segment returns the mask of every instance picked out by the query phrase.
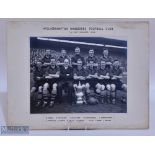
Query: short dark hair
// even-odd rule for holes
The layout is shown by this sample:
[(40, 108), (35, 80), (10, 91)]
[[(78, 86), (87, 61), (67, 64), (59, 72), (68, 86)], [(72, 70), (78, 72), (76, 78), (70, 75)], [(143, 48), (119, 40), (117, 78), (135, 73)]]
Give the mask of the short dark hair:
[(113, 63), (114, 62), (119, 61), (118, 59), (114, 59)]
[(79, 49), (81, 48), (77, 47), (74, 49), (78, 49), (81, 50)]
[(109, 49), (104, 47), (103, 50), (104, 51)]
[(62, 48), (61, 51), (66, 51), (66, 50)]

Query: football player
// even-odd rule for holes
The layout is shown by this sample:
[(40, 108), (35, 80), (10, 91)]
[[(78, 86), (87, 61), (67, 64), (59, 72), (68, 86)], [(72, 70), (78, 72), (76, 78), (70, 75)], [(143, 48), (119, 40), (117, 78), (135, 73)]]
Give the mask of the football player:
[(35, 106), (39, 106), (41, 104), (42, 100), (42, 92), (44, 81), (44, 71), (42, 67), (42, 62), (37, 62), (35, 67), (33, 76), (34, 78), (34, 87), (32, 87), (31, 92), (31, 96), (33, 97), (35, 92), (37, 92), (37, 105)]
[(110, 77), (109, 72), (110, 72), (109, 69), (106, 68), (106, 64), (105, 60), (101, 60), (99, 69), (98, 70), (98, 83), (96, 85), (96, 93), (100, 94), (103, 98), (102, 102), (103, 101), (104, 102), (106, 98), (106, 86), (109, 82)]
[(71, 66), (70, 67), (69, 59), (64, 59), (64, 64), (65, 65), (61, 66), (60, 71), (60, 76), (61, 80), (58, 84), (58, 94), (59, 98), (57, 99), (59, 99), (59, 103), (62, 103), (62, 90), (63, 88), (67, 88), (68, 86), (68, 100), (71, 105), (72, 103), (73, 99), (72, 101), (73, 86), (73, 81), (72, 83), (73, 77), (73, 70)]
[(111, 101), (114, 105), (116, 101), (116, 89), (119, 90), (123, 90), (125, 93), (127, 90), (127, 85), (121, 82), (121, 80), (123, 76), (123, 72), (120, 66), (120, 64), (119, 60), (114, 60), (112, 68), (110, 73), (111, 79), (111, 84), (109, 84), (107, 85), (107, 89), (109, 93), (109, 97), (111, 97)]
[(81, 59), (77, 60), (77, 69), (76, 67), (73, 71), (74, 81), (74, 83), (78, 84), (79, 80), (82, 84), (84, 84), (85, 76), (86, 76), (86, 72), (84, 68), (83, 67), (83, 63)]
[(75, 54), (71, 59), (72, 66), (73, 68), (77, 68), (78, 64), (77, 62), (79, 59), (80, 61), (81, 59), (83, 66), (85, 62), (84, 59), (80, 54), (80, 49), (81, 48), (77, 47), (75, 49)]
[(57, 93), (57, 87), (58, 79), (60, 75), (60, 71), (58, 66), (56, 66), (56, 60), (55, 58), (51, 58), (51, 65), (49, 66), (48, 67), (46, 71), (45, 77), (47, 80), (48, 81), (44, 84), (43, 89), (43, 96), (44, 102), (43, 107), (47, 105), (47, 104), (50, 99), (50, 103), (49, 105), (51, 108), (54, 104), (54, 103)]
[(64, 60), (67, 59), (69, 60), (69, 66), (70, 64), (70, 59), (67, 55), (67, 53), (65, 49), (62, 49), (61, 52), (61, 54), (57, 61), (57, 65), (62, 66), (64, 65)]
[(103, 59), (106, 63), (106, 68), (109, 68), (110, 69), (112, 65), (113, 60), (111, 56), (109, 56), (109, 50), (105, 48), (103, 50), (103, 54), (101, 58), (102, 61)]
[(51, 59), (51, 55), (50, 50), (47, 50), (46, 49), (45, 54), (41, 61), (42, 61), (43, 67), (44, 72), (46, 72), (46, 71), (48, 67), (49, 66), (50, 66)]
[(97, 59), (94, 55), (94, 50), (92, 48), (90, 51), (89, 49), (88, 57), (86, 59), (86, 64), (89, 68), (89, 65), (93, 65), (89, 63), (91, 62), (90, 61), (92, 62), (93, 60), (93, 64), (94, 66), (98, 66), (97, 61)]
[(89, 61), (89, 66), (87, 66), (86, 75), (86, 83), (87, 81), (86, 86), (86, 92), (89, 93), (90, 93), (90, 88), (94, 90), (95, 87), (97, 83), (97, 80), (96, 80), (98, 77), (97, 72), (97, 68), (94, 64), (94, 61), (92, 60)]
[(45, 53), (45, 55), (42, 60), (43, 66), (46, 66), (50, 65), (51, 59), (51, 55), (50, 50), (46, 50)]

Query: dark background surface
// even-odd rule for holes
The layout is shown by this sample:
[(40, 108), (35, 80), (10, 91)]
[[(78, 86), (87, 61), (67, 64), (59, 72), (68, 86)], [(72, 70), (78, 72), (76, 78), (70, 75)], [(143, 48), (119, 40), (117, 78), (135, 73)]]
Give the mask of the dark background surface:
[[(88, 52), (90, 49), (94, 49), (96, 54), (98, 55), (103, 52), (103, 47), (92, 45), (87, 45), (68, 43), (58, 42), (52, 41), (40, 40), (36, 38), (38, 37), (31, 37), (30, 40), (30, 48), (48, 49), (59, 51), (63, 48), (67, 50), (70, 54), (70, 52), (74, 52), (74, 50), (77, 46), (80, 47), (81, 51), (81, 54), (86, 55), (84, 54), (88, 54)], [(76, 41), (88, 43), (92, 43), (108, 45), (118, 46), (127, 47), (127, 41), (121, 40), (112, 39), (95, 37), (88, 38), (88, 37), (54, 37), (50, 37), (50, 39), (56, 39), (72, 41)], [(112, 47), (108, 48), (110, 53), (112, 52), (113, 55), (121, 55), (126, 57), (127, 55), (127, 49), (111, 48)], [(44, 38), (46, 38), (45, 36)]]

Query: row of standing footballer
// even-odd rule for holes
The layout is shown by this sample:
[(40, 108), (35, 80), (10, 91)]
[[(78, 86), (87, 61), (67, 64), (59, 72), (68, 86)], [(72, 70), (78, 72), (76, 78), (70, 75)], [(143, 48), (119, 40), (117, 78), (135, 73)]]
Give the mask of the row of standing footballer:
[[(121, 80), (126, 73), (125, 71), (124, 73), (119, 61), (120, 60), (113, 60), (109, 55), (108, 49), (103, 49), (103, 55), (100, 59), (100, 61), (97, 60), (94, 54), (94, 49), (89, 50), (86, 60), (81, 56), (79, 46), (75, 50), (75, 54), (70, 61), (68, 57), (65, 49), (61, 49), (61, 55), (58, 60), (50, 55), (50, 51), (47, 49), (45, 55), (41, 61), (36, 62), (33, 66), (33, 77), (34, 83), (31, 87), (31, 101), (36, 107), (40, 106), (43, 107), (48, 106), (52, 107), (56, 104), (63, 104), (63, 95), (62, 90), (66, 90), (67, 98), (69, 104), (89, 104), (88, 95), (89, 97), (93, 94), (99, 95), (103, 98), (102, 102), (114, 104), (116, 103), (116, 90), (122, 90), (126, 94), (127, 88), (127, 85)], [(126, 95), (122, 95), (121, 100), (122, 102), (126, 102)], [(82, 98), (78, 98), (78, 91)]]

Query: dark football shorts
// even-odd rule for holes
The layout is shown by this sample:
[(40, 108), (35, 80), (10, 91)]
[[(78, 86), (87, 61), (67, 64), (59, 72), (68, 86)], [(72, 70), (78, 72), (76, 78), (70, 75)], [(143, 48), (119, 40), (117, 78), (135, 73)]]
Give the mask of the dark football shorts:
[(49, 89), (51, 92), (53, 84), (56, 83), (58, 84), (59, 80), (59, 78), (55, 78), (51, 79), (46, 79), (46, 81), (49, 85)]
[(95, 78), (91, 78), (93, 79), (87, 79), (86, 78), (85, 83), (89, 83), (91, 88), (95, 88), (95, 87), (98, 82), (99, 81)]
[(39, 80), (35, 80), (35, 87), (38, 88), (39, 86), (43, 86), (44, 84), (45, 82), (46, 84), (46, 80), (45, 79), (41, 79)]
[(108, 83), (109, 85), (111, 81), (108, 79), (98, 79), (98, 83), (99, 83), (106, 86)]
[(73, 80), (73, 83), (78, 85), (80, 81), (81, 85), (83, 84), (86, 84), (86, 80)]

